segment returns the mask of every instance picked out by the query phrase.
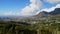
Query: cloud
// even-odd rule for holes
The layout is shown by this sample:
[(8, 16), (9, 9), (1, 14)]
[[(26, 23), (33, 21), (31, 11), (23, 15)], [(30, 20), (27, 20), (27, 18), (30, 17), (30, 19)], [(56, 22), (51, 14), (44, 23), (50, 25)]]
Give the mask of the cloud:
[(28, 16), (37, 14), (41, 12), (41, 11), (45, 11), (50, 12), (54, 10), (56, 8), (60, 8), (60, 3), (59, 5), (60, 0), (44, 0), (45, 2), (53, 4), (58, 4), (56, 6), (49, 8), (48, 7), (44, 9), (40, 9), (43, 7), (43, 2), (40, 0), (30, 0), (30, 4), (22, 9), (21, 11), (14, 12), (14, 11), (2, 12), (0, 12), (0, 15), (9, 16), (9, 15), (22, 16)]
[(43, 0), (46, 2), (51, 4), (55, 4), (57, 5), (50, 8), (45, 8), (40, 11), (43, 11), (50, 12), (54, 10), (56, 9), (54, 8), (60, 8), (60, 0)]
[(46, 2), (54, 4), (56, 3), (60, 3), (60, 0), (45, 0)]
[[(21, 13), (22, 15), (34, 15), (40, 13), (41, 11), (47, 11), (47, 12), (50, 12), (53, 11), (55, 8), (60, 8), (60, 5), (59, 2), (60, 2), (60, 0), (45, 0), (45, 2), (51, 3), (51, 4), (57, 4), (56, 6), (50, 8), (41, 9), (43, 7), (43, 2), (41, 0), (30, 0), (31, 4), (29, 6), (27, 6), (26, 7), (22, 9)], [(41, 10), (40, 10), (41, 9)]]
[(8, 16), (12, 15), (19, 16), (26, 16), (35, 15), (41, 8), (43, 4), (42, 3), (40, 0), (30, 0), (30, 2), (29, 6), (24, 7), (21, 11), (14, 12), (14, 11), (2, 12), (0, 12), (0, 15)]
[[(57, 5), (53, 7), (49, 8), (41, 9), (43, 6), (43, 2), (40, 0), (30, 0), (30, 4), (22, 9), (21, 12), (14, 12), (16, 13), (13, 12), (13, 15), (17, 15), (20, 16), (18, 15), (23, 16), (28, 16), (37, 14), (42, 11), (45, 11), (50, 12), (54, 10), (56, 8), (60, 8), (60, 4), (58, 4), (60, 2), (60, 0), (46, 0), (44, 1), (52, 4), (57, 4)], [(12, 13), (12, 12), (10, 13), (11, 15)]]
[(0, 12), (0, 16), (19, 16), (20, 14), (20, 12), (17, 12), (9, 11), (7, 12)]
[(52, 11), (56, 9), (54, 8), (60, 8), (60, 4), (57, 4), (56, 6), (49, 8), (42, 9), (41, 11), (51, 12)]
[(41, 1), (39, 0), (30, 0), (31, 5), (30, 3), (30, 5), (25, 7), (25, 8), (22, 9), (21, 14), (22, 15), (32, 15), (36, 14), (37, 11), (38, 13), (38, 9), (39, 11), (42, 6), (43, 5)]

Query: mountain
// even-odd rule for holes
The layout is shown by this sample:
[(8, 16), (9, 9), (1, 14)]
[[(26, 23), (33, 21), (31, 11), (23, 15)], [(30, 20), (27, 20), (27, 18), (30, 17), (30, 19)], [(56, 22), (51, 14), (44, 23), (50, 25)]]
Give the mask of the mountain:
[(1, 21), (1, 19), (6, 21), (7, 20), (11, 21), (9, 20), (15, 21), (25, 21), (29, 19), (34, 20), (46, 19), (49, 15), (50, 16), (60, 14), (60, 8), (57, 8), (53, 11), (49, 12), (43, 11), (33, 16), (26, 17), (20, 16), (13, 16), (5, 17), (1, 16), (0, 19)]
[(53, 11), (49, 12), (43, 11), (36, 15), (35, 16), (39, 17), (43, 17), (49, 15), (55, 15), (60, 14), (60, 8), (57, 8)]
[(49, 14), (47, 13), (49, 12), (43, 11), (38, 14), (33, 17), (43, 18), (41, 17), (45, 17)]
[(32, 18), (30, 19), (35, 20), (41, 20), (46, 19), (46, 18), (49, 13), (45, 11), (43, 11), (41, 12), (36, 15), (32, 16)]
[(56, 8), (56, 9), (50, 12), (43, 11), (39, 13), (38, 14), (33, 16), (34, 20), (36, 17), (36, 19), (47, 18), (48, 16), (52, 16), (60, 14), (60, 8)]
[(55, 10), (50, 12), (49, 14), (51, 15), (55, 15), (60, 14), (60, 8), (56, 8)]

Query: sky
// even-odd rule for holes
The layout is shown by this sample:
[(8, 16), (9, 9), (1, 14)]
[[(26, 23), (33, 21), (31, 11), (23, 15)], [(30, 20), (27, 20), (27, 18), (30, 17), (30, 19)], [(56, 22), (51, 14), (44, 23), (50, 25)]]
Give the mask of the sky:
[(0, 0), (0, 17), (1, 15), (6, 16), (12, 16), (10, 15), (19, 16), (29, 16), (38, 14), (39, 12), (44, 11), (51, 12), (52, 11), (56, 8), (60, 8), (60, 0)]
[(29, 5), (29, 0), (24, 1), (26, 0), (0, 0), (0, 11), (4, 11), (2, 12), (7, 11), (16, 11), (20, 10), (26, 6)]

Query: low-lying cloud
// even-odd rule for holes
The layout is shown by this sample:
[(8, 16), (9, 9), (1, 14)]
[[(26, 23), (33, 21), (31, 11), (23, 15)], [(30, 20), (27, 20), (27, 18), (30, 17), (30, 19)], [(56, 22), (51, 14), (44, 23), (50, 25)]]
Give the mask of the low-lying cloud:
[(46, 8), (41, 10), (42, 11), (50, 12), (54, 10), (56, 9), (54, 8), (60, 8), (60, 0), (43, 0), (46, 2), (51, 4), (55, 4), (57, 5), (50, 8)]
[(55, 8), (60, 8), (60, 4), (58, 4), (55, 6), (50, 8), (46, 8), (41, 10), (42, 11), (50, 12), (55, 10)]

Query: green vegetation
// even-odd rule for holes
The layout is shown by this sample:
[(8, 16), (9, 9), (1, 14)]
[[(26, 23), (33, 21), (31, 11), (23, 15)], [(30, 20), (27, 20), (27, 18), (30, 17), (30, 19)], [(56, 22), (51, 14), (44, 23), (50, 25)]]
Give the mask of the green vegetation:
[[(22, 22), (17, 23), (12, 21), (8, 22), (6, 22), (0, 21), (0, 34), (60, 34), (60, 15), (55, 15), (57, 16), (50, 16), (46, 19), (44, 20), (34, 21), (39, 23), (34, 24), (31, 24), (30, 25), (26, 23), (27, 24), (20, 23)], [(33, 23), (33, 21), (31, 22)], [(29, 22), (30, 22), (30, 21), (29, 20)]]

